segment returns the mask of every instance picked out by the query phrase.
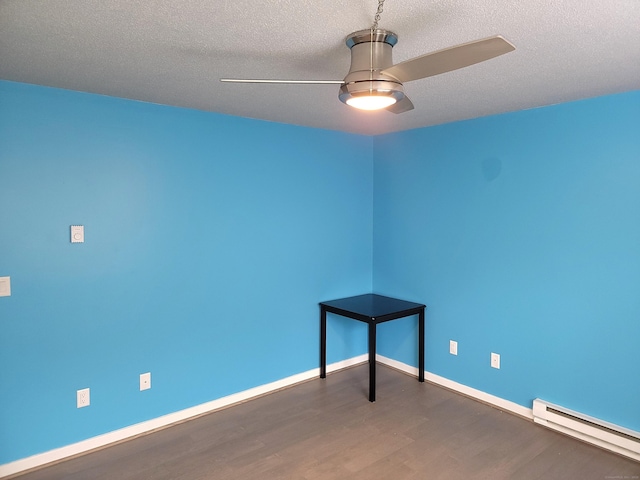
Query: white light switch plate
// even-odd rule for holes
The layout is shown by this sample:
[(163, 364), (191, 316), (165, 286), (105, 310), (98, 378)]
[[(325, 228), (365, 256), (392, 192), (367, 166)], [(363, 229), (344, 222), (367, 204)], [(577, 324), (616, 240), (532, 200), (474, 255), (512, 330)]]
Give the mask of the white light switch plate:
[(11, 294), (10, 278), (11, 277), (8, 276), (4, 277), (0, 277), (0, 297), (6, 296), (10, 296)]
[(71, 243), (84, 243), (84, 226), (80, 225), (72, 225), (71, 228)]

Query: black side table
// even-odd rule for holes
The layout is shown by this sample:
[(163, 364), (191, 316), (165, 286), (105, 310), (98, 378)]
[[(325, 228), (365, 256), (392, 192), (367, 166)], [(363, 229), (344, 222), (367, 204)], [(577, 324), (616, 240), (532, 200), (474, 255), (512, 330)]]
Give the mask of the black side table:
[(329, 312), (364, 322), (368, 324), (369, 375), (369, 401), (375, 402), (376, 368), (376, 330), (377, 324), (384, 322), (417, 314), (419, 318), (418, 348), (419, 352), (418, 367), (419, 373), (418, 380), (424, 383), (424, 345), (425, 323), (425, 305), (374, 294), (367, 294), (358, 296), (328, 301), (320, 303), (320, 326), (321, 330), (320, 363), (320, 378), (326, 378), (326, 314)]

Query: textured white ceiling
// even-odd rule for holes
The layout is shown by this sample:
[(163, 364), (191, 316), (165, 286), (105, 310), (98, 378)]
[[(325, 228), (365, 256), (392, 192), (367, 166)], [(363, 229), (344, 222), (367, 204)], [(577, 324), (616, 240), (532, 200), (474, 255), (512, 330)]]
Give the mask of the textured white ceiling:
[(500, 34), (516, 46), (516, 51), (458, 71), (405, 84), (405, 90), (416, 109), (398, 116), (387, 112), (359, 112), (344, 105), (337, 99), (338, 85), (255, 85), (221, 84), (220, 77), (311, 79), (342, 79), (349, 69), (350, 53), (343, 40), (350, 32), (371, 27), (378, 0), (173, 0), (143, 1), (121, 0), (0, 0), (0, 79), (43, 85), (287, 123), (367, 134), (391, 132), (631, 90), (640, 89), (640, 0), (526, 0), (518, 2), (502, 0), (386, 0), (380, 27), (397, 32), (400, 41), (394, 48), (394, 63), (449, 46)]

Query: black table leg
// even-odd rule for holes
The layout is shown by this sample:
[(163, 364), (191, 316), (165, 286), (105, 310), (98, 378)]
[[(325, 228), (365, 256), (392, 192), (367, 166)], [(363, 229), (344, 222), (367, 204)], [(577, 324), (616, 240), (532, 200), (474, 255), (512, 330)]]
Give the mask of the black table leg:
[(321, 338), (320, 347), (320, 378), (326, 378), (326, 311), (324, 307), (321, 307), (320, 320), (320, 340)]
[(369, 402), (375, 402), (376, 392), (376, 324), (373, 320), (369, 322), (368, 334), (369, 346)]
[(423, 308), (419, 313), (419, 367), (419, 382), (424, 382), (425, 362), (425, 355), (424, 351), (425, 345), (425, 311)]

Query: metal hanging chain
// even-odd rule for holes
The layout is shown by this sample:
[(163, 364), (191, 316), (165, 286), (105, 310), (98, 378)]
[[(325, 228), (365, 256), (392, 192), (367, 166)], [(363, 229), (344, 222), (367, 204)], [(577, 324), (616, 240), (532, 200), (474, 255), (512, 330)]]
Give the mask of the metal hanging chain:
[(385, 0), (378, 0), (378, 5), (376, 13), (374, 17), (374, 22), (371, 28), (372, 32), (378, 28), (378, 22), (380, 21), (380, 17), (383, 11), (383, 5)]

